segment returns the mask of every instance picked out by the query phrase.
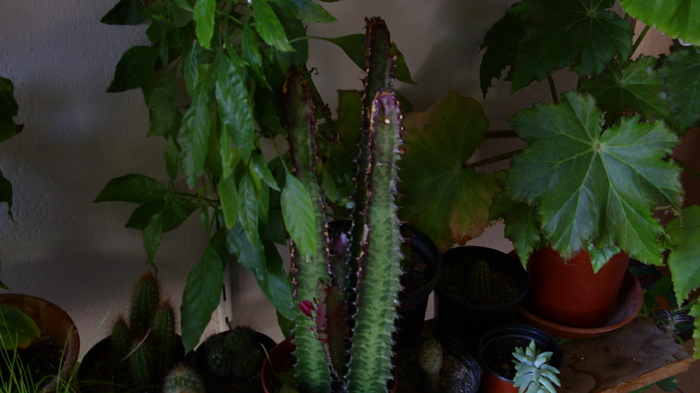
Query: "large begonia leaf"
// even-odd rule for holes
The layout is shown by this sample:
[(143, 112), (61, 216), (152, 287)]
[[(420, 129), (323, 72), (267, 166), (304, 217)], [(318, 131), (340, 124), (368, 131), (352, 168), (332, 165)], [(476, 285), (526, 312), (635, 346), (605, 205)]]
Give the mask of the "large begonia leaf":
[(406, 152), (400, 163), (400, 186), (403, 196), (399, 201), (401, 218), (426, 233), (443, 252), (456, 243), (462, 243), (481, 234), (488, 223), (488, 213), (493, 197), (500, 190), (494, 179), (465, 165), (474, 152), (482, 143), (488, 124), (481, 107), (475, 100), (462, 97), (454, 93), (449, 93), (424, 112), (409, 113), (404, 120), (405, 131), (403, 135)]
[(693, 127), (698, 125), (700, 120), (700, 49), (694, 47), (677, 51), (670, 55), (667, 60), (658, 72), (666, 84), (669, 100), (673, 106), (677, 111), (676, 119), (682, 132), (684, 132)]
[(609, 61), (616, 56), (626, 58), (630, 55), (633, 30), (629, 23), (612, 11), (607, 10), (614, 5), (614, 0), (523, 0), (513, 6), (511, 10), (525, 25), (525, 35), (521, 43), (519, 55), (512, 67), (512, 91), (517, 90), (537, 80), (541, 80), (554, 71), (570, 66), (571, 70), (583, 75), (591, 75), (601, 72)]
[(513, 159), (506, 186), (515, 198), (539, 206), (543, 232), (554, 248), (568, 258), (592, 242), (599, 249), (616, 246), (640, 261), (657, 264), (662, 262), (662, 227), (652, 215), (652, 209), (662, 206), (679, 206), (681, 199), (680, 170), (674, 163), (662, 161), (677, 143), (677, 137), (661, 122), (639, 124), (639, 117), (623, 118), (620, 123), (602, 132), (602, 114), (592, 97), (573, 92), (566, 92), (559, 104), (539, 104), (530, 109), (520, 111), (509, 120), (519, 134), (529, 145), (524, 151)]
[(620, 2), (626, 12), (645, 23), (654, 27), (663, 33), (673, 38), (682, 38), (685, 42), (700, 46), (700, 3), (696, 0), (621, 0)]
[(681, 305), (688, 296), (690, 292), (700, 287), (700, 250), (697, 246), (700, 241), (700, 206), (694, 206), (684, 209), (682, 216), (674, 219), (667, 226), (667, 230), (670, 237), (672, 251), (669, 256), (668, 265), (672, 275), (674, 287), (677, 299), (677, 304)]
[(669, 104), (662, 93), (664, 88), (663, 82), (654, 69), (656, 59), (652, 57), (642, 57), (634, 61), (630, 62), (621, 70), (612, 67), (583, 84), (582, 89), (590, 92), (595, 98), (597, 102), (606, 111), (606, 120), (608, 124), (613, 124), (622, 117), (624, 112), (631, 110), (638, 113), (646, 120), (670, 120), (674, 116)]

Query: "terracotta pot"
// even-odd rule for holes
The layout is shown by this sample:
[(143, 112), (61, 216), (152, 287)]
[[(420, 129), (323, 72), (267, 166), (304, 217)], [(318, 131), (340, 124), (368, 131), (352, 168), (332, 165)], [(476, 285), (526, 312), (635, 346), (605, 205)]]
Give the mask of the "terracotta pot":
[[(78, 332), (72, 320), (66, 312), (58, 306), (46, 300), (27, 295), (13, 294), (2, 294), (0, 297), (0, 303), (19, 309), (33, 319), (43, 334), (45, 334), (54, 339), (64, 350), (61, 368), (59, 372), (59, 377), (64, 381), (70, 381), (72, 372), (77, 362), (80, 350), (80, 341)], [(58, 380), (54, 378), (51, 382), (41, 388), (40, 393), (54, 392), (58, 384)]]
[(615, 254), (598, 272), (594, 273), (588, 251), (583, 251), (567, 262), (555, 251), (550, 248), (544, 248), (534, 252), (528, 262), (528, 272), (530, 279), (530, 290), (527, 300), (528, 309), (537, 316), (562, 325), (581, 328), (590, 328), (603, 326), (609, 318), (615, 304), (628, 265), (629, 257), (623, 253)]
[(514, 369), (510, 368), (507, 370), (513, 375), (506, 375), (505, 370), (498, 366), (505, 364), (512, 365), (513, 353), (516, 347), (528, 347), (530, 340), (534, 340), (538, 348), (544, 351), (552, 351), (553, 355), (550, 359), (549, 364), (561, 370), (563, 362), (563, 351), (557, 341), (549, 334), (539, 329), (524, 325), (511, 324), (497, 327), (484, 334), (478, 344), (478, 357), (484, 372), (482, 376), (481, 393), (518, 393), (519, 389), (513, 386)]

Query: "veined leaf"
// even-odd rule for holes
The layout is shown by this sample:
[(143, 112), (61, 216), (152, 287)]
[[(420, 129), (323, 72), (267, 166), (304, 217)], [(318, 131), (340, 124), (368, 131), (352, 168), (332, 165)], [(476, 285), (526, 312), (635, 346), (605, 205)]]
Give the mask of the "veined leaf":
[(314, 227), (315, 223), (315, 215), (312, 200), (301, 181), (289, 172), (287, 172), (286, 179), (286, 183), (281, 195), (281, 199), (282, 211), (285, 225), (290, 235), (296, 246), (303, 255), (312, 255), (316, 252), (317, 240)]
[(181, 147), (181, 166), (187, 178), (188, 186), (193, 187), (197, 178), (203, 174), (205, 162), (208, 151), (208, 144), (211, 131), (211, 117), (209, 107), (209, 92), (200, 88), (193, 98), (192, 104), (183, 117), (182, 126), (178, 135), (178, 142)]
[(213, 36), (217, 1), (215, 0), (197, 0), (194, 7), (193, 16), (196, 25), (195, 28), (195, 32), (198, 40), (201, 46), (207, 49), (211, 49), (211, 40)]
[(454, 243), (463, 243), (480, 235), (488, 224), (488, 214), (492, 199), (499, 189), (494, 179), (465, 166), (475, 151), (482, 143), (488, 123), (479, 104), (473, 99), (461, 97), (455, 93), (448, 93), (424, 113), (409, 113), (404, 120), (405, 131), (403, 135), (406, 151), (401, 161), (400, 186), (403, 195), (399, 201), (401, 218), (427, 234), (443, 252), (450, 248)]
[(149, 137), (165, 135), (177, 130), (180, 125), (181, 115), (175, 104), (176, 88), (175, 70), (167, 73), (160, 78), (153, 89), (149, 93), (147, 99), (147, 103), (150, 112), (149, 119), (149, 128), (148, 135)]
[(681, 38), (686, 42), (695, 45), (700, 45), (700, 3), (694, 0), (621, 0), (620, 2), (626, 12), (635, 18), (640, 20), (646, 24), (654, 27), (663, 33), (673, 38)]
[(224, 264), (214, 247), (209, 244), (205, 249), (201, 259), (192, 269), (189, 273), (183, 294), (181, 309), (181, 326), (183, 343), (187, 352), (196, 347), (205, 328), (209, 322), (213, 312), (219, 304), (223, 282)]
[(244, 161), (248, 161), (255, 146), (256, 136), (254, 128), (253, 111), (245, 81), (233, 61), (227, 56), (222, 56), (222, 62), (218, 69), (216, 85), (216, 97), (219, 109), (219, 115), (222, 121), (223, 132), (228, 133), (231, 139), (239, 150)]
[(252, 0), (253, 11), (253, 15), (255, 19), (255, 28), (263, 40), (268, 44), (284, 52), (290, 52), (294, 50), (288, 41), (283, 27), (279, 19), (270, 5), (267, 0)]
[(146, 202), (135, 209), (124, 227), (145, 230), (154, 215), (162, 212), (163, 219), (162, 232), (167, 232), (178, 227), (197, 209), (197, 205), (188, 200), (180, 198), (169, 197), (150, 202)]
[(155, 255), (161, 243), (164, 221), (163, 209), (162, 210), (151, 216), (146, 226), (143, 230), (143, 239), (144, 249), (147, 255), (147, 263), (153, 264)]
[(144, 86), (147, 84), (152, 74), (158, 55), (158, 49), (153, 47), (141, 46), (134, 46), (125, 52), (117, 64), (112, 82), (106, 92), (122, 92), (134, 88)]
[(538, 243), (541, 237), (541, 224), (537, 208), (526, 203), (514, 201), (502, 193), (496, 196), (490, 213), (489, 220), (496, 220), (500, 218), (504, 219), (505, 229), (505, 237), (511, 240), (520, 260), (524, 267), (526, 267), (530, 254), (537, 249), (540, 248)]
[(280, 2), (280, 4), (285, 6), (283, 8), (300, 20), (312, 22), (325, 23), (335, 22), (337, 20), (330, 14), (319, 4), (312, 0), (290, 0), (286, 2)]
[(238, 219), (241, 225), (244, 230), (248, 240), (254, 248), (260, 248), (262, 245), (259, 233), (259, 195), (256, 190), (254, 182), (250, 175), (246, 172), (240, 181), (238, 195), (238, 200), (239, 204), (238, 211)]
[(26, 348), (34, 342), (41, 335), (41, 331), (32, 318), (17, 308), (4, 304), (0, 304), (0, 347), (5, 349)]
[(131, 174), (115, 178), (109, 181), (97, 197), (93, 202), (115, 201), (119, 201), (135, 203), (144, 203), (160, 199), (169, 192), (167, 186), (152, 178), (144, 175), (136, 174)]
[(524, 0), (514, 5), (511, 10), (524, 24), (525, 32), (516, 61), (512, 68), (513, 92), (537, 80), (541, 80), (554, 71), (570, 66), (571, 70), (583, 75), (591, 75), (601, 72), (609, 61), (616, 56), (625, 59), (630, 55), (633, 30), (629, 23), (612, 11), (606, 10), (614, 5), (614, 0)]
[(679, 206), (681, 201), (680, 170), (676, 165), (661, 160), (674, 148), (678, 138), (660, 122), (640, 124), (637, 117), (623, 118), (621, 123), (603, 132), (601, 127), (602, 115), (591, 96), (583, 96), (574, 92), (566, 92), (560, 104), (539, 104), (530, 109), (520, 111), (508, 120), (518, 133), (530, 146), (512, 160), (506, 187), (516, 199), (538, 204), (544, 233), (554, 248), (568, 258), (593, 241), (598, 249), (616, 245), (636, 259), (646, 263), (661, 264), (663, 248), (658, 238), (664, 231), (651, 213), (654, 208), (662, 206)]
[(696, 48), (689, 48), (680, 50), (671, 54), (661, 67), (658, 72), (666, 84), (669, 100), (673, 106), (677, 111), (676, 119), (680, 126), (680, 131), (684, 133), (690, 128), (699, 124), (700, 120), (700, 49)]
[(664, 84), (654, 69), (656, 59), (652, 57), (641, 57), (637, 60), (630, 62), (622, 71), (611, 68), (607, 69), (602, 73), (584, 83), (582, 89), (589, 92), (595, 97), (596, 101), (604, 110), (606, 114), (606, 124), (611, 125), (618, 121), (625, 111), (632, 110), (640, 114), (644, 120), (672, 120), (673, 113), (663, 93)]
[(218, 191), (225, 222), (227, 228), (231, 229), (236, 223), (238, 219), (239, 210), (238, 194), (236, 186), (236, 177), (232, 174), (226, 177), (223, 177), (219, 183)]
[(674, 219), (667, 226), (667, 231), (670, 236), (672, 249), (668, 259), (668, 265), (670, 269), (676, 296), (677, 304), (682, 305), (684, 300), (687, 298), (690, 292), (700, 287), (700, 249), (696, 246), (700, 240), (700, 206), (693, 206), (683, 210), (682, 216)]
[(148, 11), (143, 5), (141, 0), (120, 0), (108, 13), (104, 15), (100, 22), (110, 25), (136, 25), (146, 22), (148, 15)]

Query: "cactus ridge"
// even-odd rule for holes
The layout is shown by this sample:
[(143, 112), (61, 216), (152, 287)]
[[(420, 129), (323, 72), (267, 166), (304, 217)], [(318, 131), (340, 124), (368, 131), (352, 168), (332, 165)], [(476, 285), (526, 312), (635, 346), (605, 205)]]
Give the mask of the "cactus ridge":
[(471, 302), (475, 304), (492, 304), (492, 288), (496, 287), (492, 278), (492, 274), (490, 264), (484, 260), (476, 260), (468, 263), (468, 271), (467, 275), (468, 279), (467, 286), (470, 290)]
[(145, 334), (150, 327), (155, 313), (160, 301), (160, 286), (155, 276), (149, 272), (142, 277), (137, 283), (132, 298), (132, 302), (129, 323), (130, 328), (134, 334)]

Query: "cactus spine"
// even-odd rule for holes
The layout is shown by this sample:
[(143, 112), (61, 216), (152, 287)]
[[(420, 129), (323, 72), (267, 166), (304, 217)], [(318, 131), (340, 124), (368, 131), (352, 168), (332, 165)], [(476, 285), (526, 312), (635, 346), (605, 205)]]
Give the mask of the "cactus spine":
[(425, 372), (427, 385), (426, 388), (428, 392), (439, 392), (440, 378), (440, 371), (442, 367), (443, 359), (443, 353), (441, 344), (436, 339), (428, 339), (422, 344), (419, 356), (419, 363), (424, 372)]
[(187, 367), (181, 365), (171, 370), (166, 377), (163, 386), (163, 393), (205, 393), (206, 390), (202, 381), (198, 375), (194, 371)]
[[(329, 239), (323, 199), (315, 176), (316, 157), (314, 107), (310, 89), (301, 72), (293, 69), (287, 77), (284, 96), (287, 110), (287, 127), (293, 171), (312, 199), (315, 215), (316, 248), (313, 253), (304, 254), (292, 243), (292, 270), (296, 301), (299, 307), (295, 320), (296, 370), (300, 391), (317, 393), (336, 391), (359, 392), (383, 392), (391, 376), (392, 336), (398, 301), (402, 238), (395, 203), (402, 117), (396, 97), (388, 90), (393, 66), (388, 30), (381, 19), (372, 19), (367, 22), (368, 66), (363, 114), (363, 136), (360, 143), (355, 199), (349, 256), (342, 265), (351, 269), (346, 281), (333, 266), (332, 260), (345, 253), (338, 249), (337, 239)], [(346, 287), (339, 282), (349, 282), (350, 288)], [(334, 249), (332, 259), (329, 254), (330, 247)]]
[(245, 378), (252, 377), (259, 369), (261, 365), (265, 354), (261, 348), (257, 343), (256, 337), (257, 333), (249, 327), (243, 326), (237, 326), (231, 331), (209, 337), (205, 342), (205, 347), (208, 352), (207, 357), (207, 364), (210, 370), (216, 375), (222, 377), (232, 377)]

